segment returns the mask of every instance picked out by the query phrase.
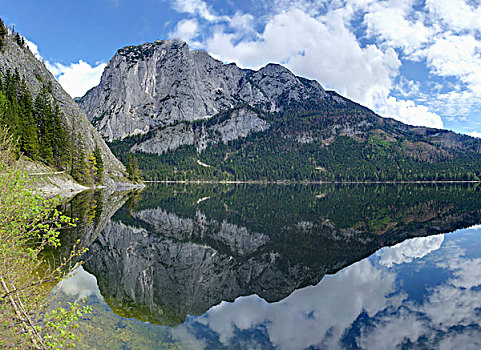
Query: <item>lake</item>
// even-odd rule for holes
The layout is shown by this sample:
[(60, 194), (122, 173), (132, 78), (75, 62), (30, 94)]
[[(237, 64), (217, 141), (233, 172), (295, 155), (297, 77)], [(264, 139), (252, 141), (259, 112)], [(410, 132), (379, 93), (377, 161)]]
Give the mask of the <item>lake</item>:
[(94, 311), (80, 322), (83, 335), (79, 348), (124, 349), (333, 349), (449, 348), (476, 349), (481, 348), (481, 226), (481, 188), (479, 184), (293, 185), (151, 184), (142, 192), (88, 192), (80, 194), (62, 208), (66, 213), (79, 218), (78, 226), (62, 233), (62, 247), (55, 253), (57, 257), (64, 257), (77, 239), (89, 249), (76, 273), (61, 284), (59, 296), (64, 302), (84, 298)]

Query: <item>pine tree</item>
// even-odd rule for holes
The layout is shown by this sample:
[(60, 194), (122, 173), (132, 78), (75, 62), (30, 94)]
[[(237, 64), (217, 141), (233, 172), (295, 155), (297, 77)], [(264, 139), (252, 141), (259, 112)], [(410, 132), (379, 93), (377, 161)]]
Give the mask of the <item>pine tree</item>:
[(96, 163), (97, 169), (97, 176), (96, 180), (99, 184), (100, 183), (103, 181), (104, 169), (104, 163), (102, 157), (101, 151), (99, 146), (97, 144), (94, 150), (94, 155)]
[(17, 44), (21, 47), (25, 46), (24, 45), (24, 40), (22, 36), (18, 33), (16, 33), (15, 38)]
[(127, 161), (126, 168), (128, 175), (128, 177), (131, 181), (136, 182), (141, 182), (142, 180), (141, 172), (140, 171), (137, 158), (130, 153), (129, 153)]
[(88, 150), (87, 155), (86, 167), (87, 183), (90, 185), (94, 184), (97, 177), (97, 172), (98, 170), (95, 156), (93, 152)]
[(2, 19), (0, 19), (0, 51), (5, 45), (5, 40), (8, 33), (8, 31)]
[(126, 168), (128, 174), (128, 178), (133, 181), (134, 176), (133, 161), (133, 157), (131, 153), (129, 153), (127, 161)]
[(57, 103), (55, 105), (52, 116), (53, 139), (52, 140), (52, 149), (55, 161), (58, 168), (63, 167), (63, 165), (68, 163), (68, 147), (69, 149), (67, 134), (63, 116)]
[(20, 105), (22, 113), (21, 117), (20, 142), (21, 149), (26, 155), (37, 161), (39, 152), (38, 133), (34, 118), (34, 113), (32, 97), (26, 87), (24, 80), (22, 84), (23, 88), (23, 92), (20, 101)]
[(133, 158), (133, 171), (134, 181), (137, 182), (141, 182), (142, 180), (141, 172), (140, 171), (138, 161), (136, 157), (134, 155)]
[(53, 164), (54, 156), (53, 152), (54, 134), (55, 132), (53, 112), (47, 89), (43, 87), (37, 96), (34, 103), (35, 111), (35, 119), (39, 133), (40, 154), (42, 159), (49, 165)]
[(78, 181), (79, 183), (89, 185), (89, 178), (87, 172), (87, 163), (85, 159), (85, 147), (80, 136), (76, 134), (72, 133), (72, 149), (71, 147), (72, 152), (70, 173), (72, 177)]

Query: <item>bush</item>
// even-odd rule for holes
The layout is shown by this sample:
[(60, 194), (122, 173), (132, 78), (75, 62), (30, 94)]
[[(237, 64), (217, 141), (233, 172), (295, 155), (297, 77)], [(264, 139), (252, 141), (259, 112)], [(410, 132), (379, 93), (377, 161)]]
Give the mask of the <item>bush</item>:
[(79, 317), (90, 309), (77, 303), (71, 304), (66, 307), (51, 308), (50, 292), (55, 284), (62, 279), (74, 257), (85, 252), (75, 248), (68, 259), (55, 266), (47, 266), (42, 254), (45, 248), (59, 246), (59, 228), (73, 224), (71, 219), (61, 214), (57, 209), (58, 203), (57, 199), (48, 199), (30, 189), (27, 175), (15, 168), (15, 155), (16, 145), (6, 129), (0, 129), (0, 210), (0, 345), (4, 347), (25, 348), (61, 348), (70, 344), (76, 339), (71, 331)]

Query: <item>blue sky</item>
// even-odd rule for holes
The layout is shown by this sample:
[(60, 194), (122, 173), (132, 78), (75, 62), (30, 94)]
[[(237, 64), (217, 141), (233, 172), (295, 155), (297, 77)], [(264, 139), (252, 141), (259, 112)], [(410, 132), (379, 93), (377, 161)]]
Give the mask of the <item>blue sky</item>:
[(383, 116), (389, 116), (411, 124), (441, 127), (481, 137), (481, 0), (475, 0), (268, 0), (221, 1), (213, 0), (150, 0), (142, 1), (112, 0), (78, 1), (2, 0), (0, 15), (8, 25), (12, 25), (29, 40), (31, 49), (44, 59), (47, 65), (67, 91), (75, 97), (81, 95), (89, 88), (97, 84), (106, 63), (120, 47), (167, 38), (182, 38), (194, 49), (203, 49), (224, 62), (236, 62), (240, 67), (257, 69), (270, 62), (282, 63), (296, 74), (317, 80), (327, 89), (333, 89), (346, 96), (371, 108)]

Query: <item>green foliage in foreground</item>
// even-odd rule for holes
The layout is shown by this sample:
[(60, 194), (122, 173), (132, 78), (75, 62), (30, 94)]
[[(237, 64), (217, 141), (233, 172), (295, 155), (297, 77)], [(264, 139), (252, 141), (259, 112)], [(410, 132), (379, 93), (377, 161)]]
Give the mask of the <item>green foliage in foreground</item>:
[(28, 179), (25, 174), (15, 168), (15, 144), (4, 128), (0, 130), (0, 174), (0, 341), (0, 346), (8, 348), (24, 348), (55, 349), (69, 347), (76, 338), (72, 331), (76, 321), (90, 309), (78, 303), (74, 303), (56, 308), (50, 308), (52, 300), (51, 289), (63, 277), (63, 273), (69, 266), (74, 257), (82, 253), (86, 250), (74, 248), (70, 256), (55, 266), (46, 266), (42, 253), (47, 247), (57, 247), (59, 243), (58, 234), (61, 227), (74, 225), (71, 219), (61, 214), (57, 209), (58, 201), (54, 199), (47, 199), (28, 188)]

